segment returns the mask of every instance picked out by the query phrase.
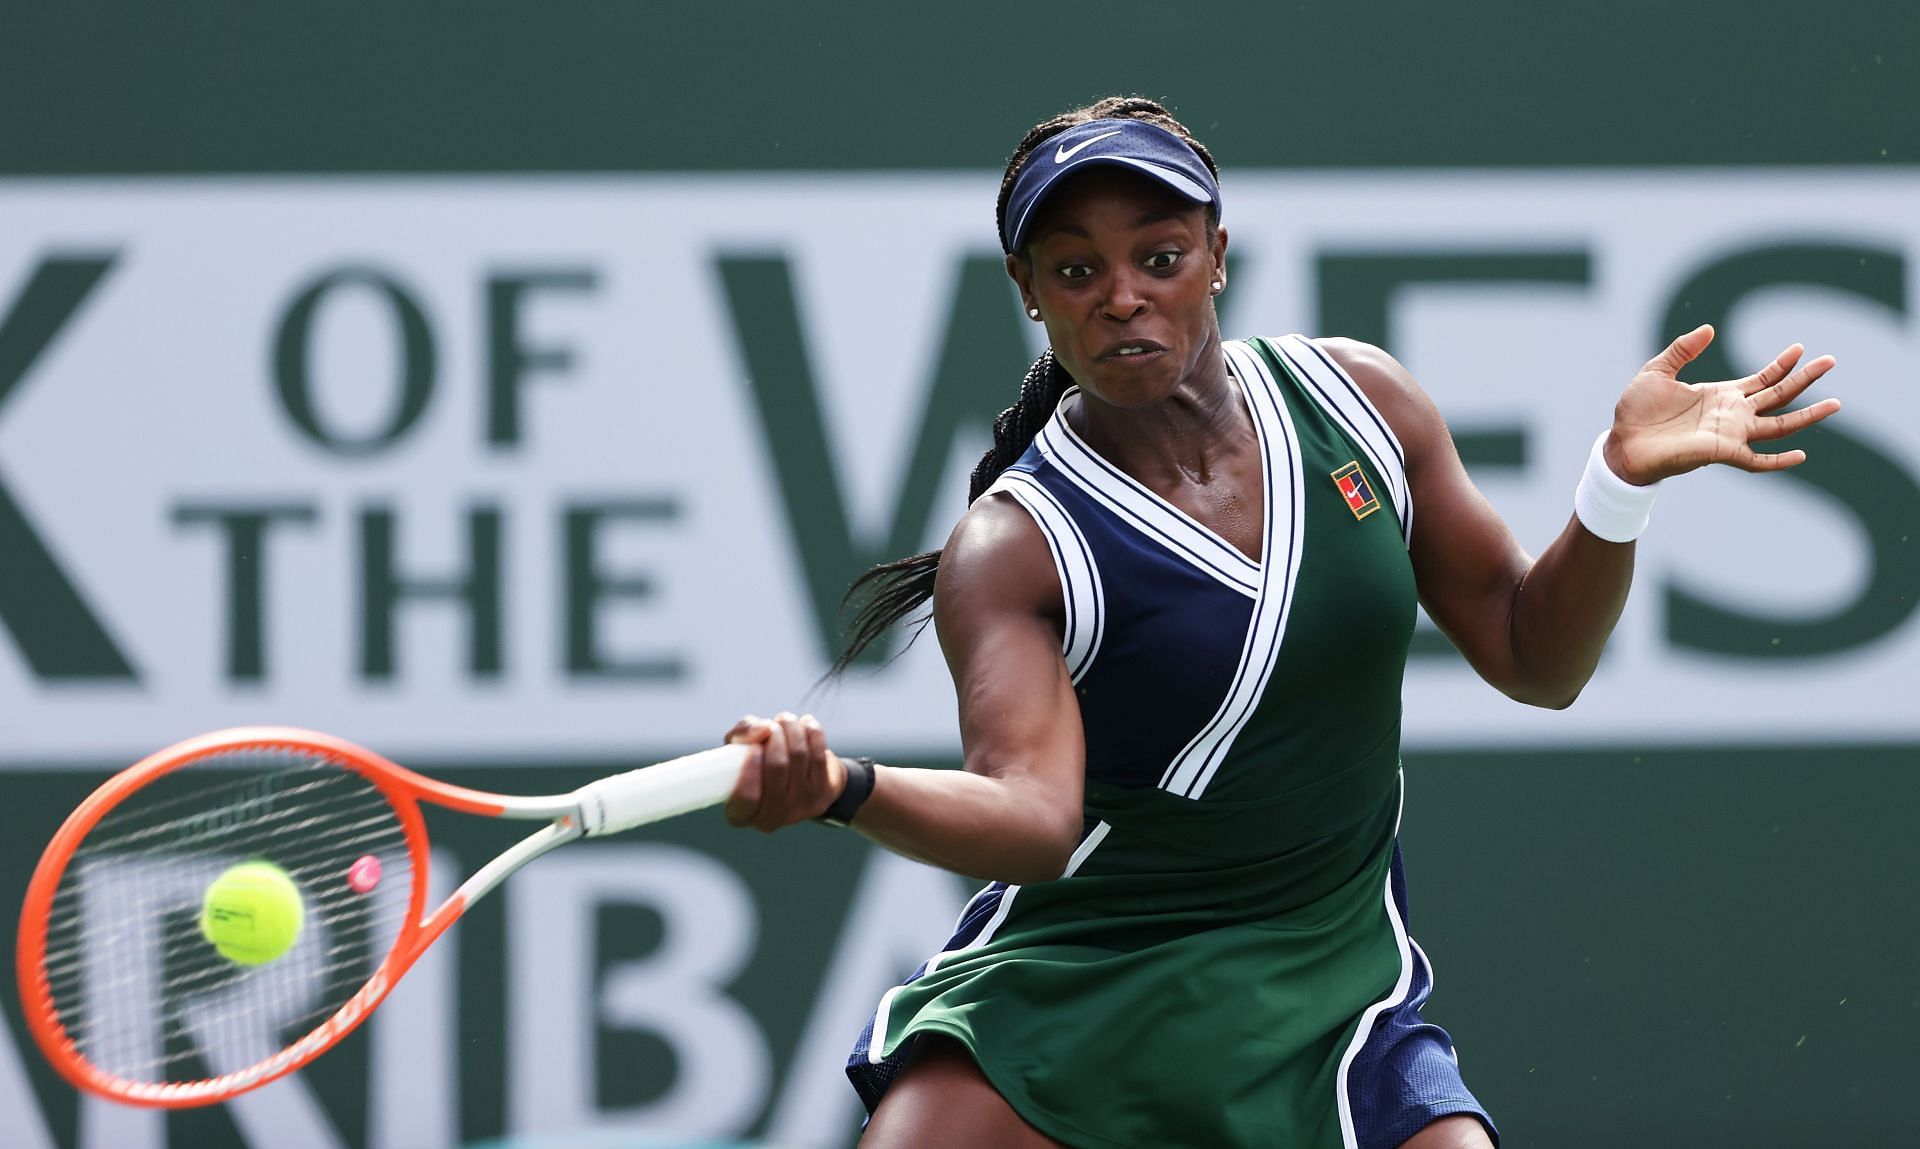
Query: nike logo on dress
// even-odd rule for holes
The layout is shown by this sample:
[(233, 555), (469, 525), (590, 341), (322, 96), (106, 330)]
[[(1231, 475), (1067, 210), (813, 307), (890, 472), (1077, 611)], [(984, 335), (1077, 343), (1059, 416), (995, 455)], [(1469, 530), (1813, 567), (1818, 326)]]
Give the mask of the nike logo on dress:
[(1121, 134), (1121, 130), (1116, 129), (1090, 138), (1081, 142), (1070, 149), (1060, 146), (1056, 146), (1055, 164), (1064, 164), (1077, 153), (1096, 142), (1115, 135)]

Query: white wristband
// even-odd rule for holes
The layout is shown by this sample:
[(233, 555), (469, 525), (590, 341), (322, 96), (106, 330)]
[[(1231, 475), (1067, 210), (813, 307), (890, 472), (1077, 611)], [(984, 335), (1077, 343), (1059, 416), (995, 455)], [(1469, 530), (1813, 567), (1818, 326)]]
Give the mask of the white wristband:
[(1629, 483), (1614, 472), (1605, 460), (1604, 447), (1608, 433), (1603, 432), (1594, 445), (1574, 496), (1574, 513), (1589, 532), (1606, 541), (1620, 543), (1633, 541), (1645, 530), (1649, 522), (1658, 483), (1642, 486)]

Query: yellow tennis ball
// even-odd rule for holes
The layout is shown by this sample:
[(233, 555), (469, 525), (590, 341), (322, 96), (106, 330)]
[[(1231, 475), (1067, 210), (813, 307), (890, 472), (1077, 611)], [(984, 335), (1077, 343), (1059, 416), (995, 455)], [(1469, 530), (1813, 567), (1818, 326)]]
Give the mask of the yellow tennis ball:
[(257, 966), (278, 959), (294, 945), (304, 922), (304, 905), (297, 886), (285, 870), (267, 861), (250, 861), (228, 868), (207, 888), (199, 920), (200, 931), (222, 956), (242, 966)]

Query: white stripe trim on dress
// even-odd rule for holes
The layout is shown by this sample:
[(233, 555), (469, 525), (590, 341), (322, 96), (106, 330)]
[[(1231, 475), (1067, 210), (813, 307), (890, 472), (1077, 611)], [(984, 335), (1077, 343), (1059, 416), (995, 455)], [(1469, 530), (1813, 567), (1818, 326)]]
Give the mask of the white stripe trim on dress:
[(1262, 555), (1266, 556), (1259, 592), (1232, 685), (1212, 719), (1188, 743), (1163, 772), (1161, 788), (1198, 799), (1217, 772), (1234, 740), (1250, 719), (1270, 677), (1282, 641), (1301, 563), (1305, 525), (1300, 450), (1297, 435), (1282, 395), (1260, 357), (1242, 342), (1232, 341), (1224, 347), (1245, 387), (1263, 455), (1264, 506)]
[[(1392, 867), (1390, 863), (1384, 886), (1385, 909), (1393, 930), (1400, 959), (1400, 974), (1393, 989), (1388, 996), (1368, 1007), (1361, 1015), (1354, 1035), (1341, 1059), (1336, 1078), (1338, 1112), (1344, 1149), (1360, 1149), (1352, 1114), (1352, 1104), (1348, 1089), (1349, 1074), (1352, 1063), (1371, 1035), (1374, 1023), (1384, 1010), (1396, 1007), (1405, 1001), (1410, 989), (1412, 973), (1411, 942), (1393, 895)], [(1404, 770), (1400, 770), (1398, 779), (1399, 793), (1393, 839), (1397, 840), (1405, 799)]]
[(1390, 499), (1406, 533), (1410, 534), (1410, 497), (1405, 474), (1404, 451), (1386, 420), (1345, 370), (1312, 341), (1296, 333), (1272, 342), (1306, 387), (1366, 453), (1387, 486)]
[(985, 492), (1005, 492), (1027, 510), (1046, 539), (1060, 580), (1065, 608), (1065, 623), (1061, 649), (1072, 681), (1077, 684), (1093, 663), (1104, 633), (1104, 593), (1097, 565), (1084, 534), (1055, 496), (1030, 474), (1008, 469)]
[(1251, 597), (1257, 593), (1261, 566), (1233, 545), (1102, 458), (1071, 430), (1061, 409), (1034, 439), (1043, 456), (1069, 481), (1156, 543), (1231, 589)]
[[(1427, 993), (1430, 998), (1435, 991), (1436, 983), (1436, 977), (1433, 964), (1430, 958), (1416, 940), (1409, 933), (1408, 940), (1412, 950), (1427, 971)], [(1456, 1067), (1460, 1064), (1456, 1046), (1449, 1045), (1448, 1052)]]
[(1405, 470), (1404, 451), (1383, 416), (1341, 366), (1311, 341), (1295, 333), (1270, 342), (1306, 389), (1359, 446), (1383, 481), (1406, 540), (1411, 540), (1412, 508)]
[[(941, 951), (930, 958), (921, 977), (931, 976), (946, 957), (971, 951), (987, 944), (1008, 916), (1015, 896), (1023, 888), (1018, 885), (1007, 885), (993, 915), (972, 940), (955, 949)], [(891, 1007), (897, 995), (913, 981), (891, 987), (883, 996), (876, 1010), (867, 1057), (870, 1064), (878, 1064), (885, 1060)], [(1076, 873), (1107, 835), (1111, 826), (1101, 820), (1074, 851), (1060, 878), (1065, 879)]]
[(1377, 431), (1377, 437), (1383, 441), (1404, 472), (1405, 452), (1389, 424), (1365, 392), (1340, 363), (1327, 353), (1317, 340), (1295, 335), (1298, 344), (1310, 353), (1312, 360), (1319, 362), (1355, 401), (1358, 407), (1367, 417), (1366, 423)]

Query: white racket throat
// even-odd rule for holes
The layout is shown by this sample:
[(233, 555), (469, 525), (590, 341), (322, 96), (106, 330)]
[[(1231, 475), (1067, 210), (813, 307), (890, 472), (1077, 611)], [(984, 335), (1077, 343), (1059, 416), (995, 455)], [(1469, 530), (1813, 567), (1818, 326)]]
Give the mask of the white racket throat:
[(478, 901), (516, 871), (549, 851), (579, 838), (614, 834), (719, 804), (732, 792), (749, 754), (748, 746), (733, 744), (707, 750), (596, 780), (564, 796), (519, 798), (500, 796), (502, 817), (527, 820), (552, 819), (554, 823), (535, 832), (495, 857), (460, 884), (455, 896), (468, 906)]

